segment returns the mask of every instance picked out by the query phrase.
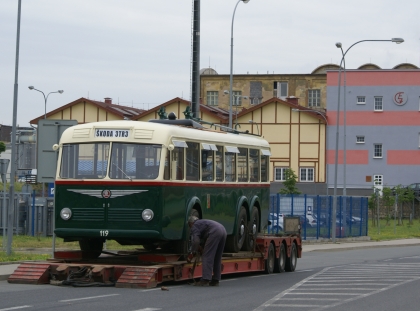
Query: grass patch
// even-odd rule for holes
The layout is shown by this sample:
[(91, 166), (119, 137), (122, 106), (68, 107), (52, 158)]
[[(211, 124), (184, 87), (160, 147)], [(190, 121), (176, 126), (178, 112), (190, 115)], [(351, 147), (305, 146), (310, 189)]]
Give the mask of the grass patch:
[(15, 262), (28, 261), (45, 260), (49, 258), (51, 258), (51, 254), (33, 254), (16, 252), (12, 252), (10, 256), (7, 255), (6, 252), (0, 252), (0, 262)]
[(412, 225), (410, 225), (408, 220), (405, 218), (402, 225), (398, 225), (398, 220), (396, 221), (396, 225), (394, 225), (394, 221), (393, 219), (389, 221), (389, 224), (387, 224), (385, 219), (380, 219), (379, 226), (379, 234), (378, 231), (378, 227), (372, 225), (372, 221), (369, 219), (368, 229), (368, 233), (372, 241), (390, 240), (397, 239), (420, 238), (420, 220), (414, 220)]

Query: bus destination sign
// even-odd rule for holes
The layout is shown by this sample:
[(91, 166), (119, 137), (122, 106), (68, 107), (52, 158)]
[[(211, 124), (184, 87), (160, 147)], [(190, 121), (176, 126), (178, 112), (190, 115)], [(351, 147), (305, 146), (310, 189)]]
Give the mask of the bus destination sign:
[(119, 129), (121, 130), (109, 129), (96, 129), (95, 132), (95, 137), (102, 137), (111, 138), (109, 137), (116, 138), (127, 138), (129, 135), (130, 130)]

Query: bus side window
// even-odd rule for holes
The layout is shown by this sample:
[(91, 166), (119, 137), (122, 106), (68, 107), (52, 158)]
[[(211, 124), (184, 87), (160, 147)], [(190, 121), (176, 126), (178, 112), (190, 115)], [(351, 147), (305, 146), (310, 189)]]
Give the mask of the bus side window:
[(259, 150), (257, 149), (250, 149), (249, 153), (249, 164), (250, 178), (250, 182), (258, 182), (259, 180)]
[(236, 181), (236, 155), (235, 153), (227, 152), (225, 154), (225, 181), (232, 182), (232, 181)]
[(261, 182), (267, 182), (268, 180), (268, 174), (269, 166), (268, 168), (269, 162), (269, 157), (264, 155), (261, 155)]
[(215, 161), (216, 167), (216, 181), (223, 181), (224, 175), (224, 151), (223, 146), (216, 146), (217, 148)]
[(198, 181), (199, 179), (199, 144), (197, 143), (187, 142), (188, 147), (186, 150), (186, 179), (192, 181)]
[(248, 149), (246, 148), (237, 148), (239, 149), (238, 160), (238, 181), (241, 182), (247, 182), (248, 180), (248, 156), (247, 158), (248, 153)]
[(202, 181), (211, 181), (214, 179), (213, 176), (213, 151), (211, 150), (202, 150), (201, 162), (202, 172), (201, 177), (202, 175)]
[(171, 177), (172, 179), (177, 180), (183, 180), (184, 178), (184, 152), (185, 148), (181, 147), (175, 147), (175, 148), (172, 153), (171, 172), (172, 170)]
[(166, 150), (166, 155), (164, 163), (164, 180), (170, 180), (170, 166), (171, 152), (168, 150)]

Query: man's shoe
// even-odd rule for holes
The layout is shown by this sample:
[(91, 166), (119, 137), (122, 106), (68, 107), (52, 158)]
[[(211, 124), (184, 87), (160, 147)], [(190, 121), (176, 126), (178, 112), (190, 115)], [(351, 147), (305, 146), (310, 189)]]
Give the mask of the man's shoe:
[(195, 283), (194, 282), (194, 286), (203, 286), (201, 287), (209, 286), (210, 281), (209, 280), (201, 279), (201, 280)]
[(219, 286), (219, 280), (215, 280), (213, 279), (209, 282), (209, 286)]

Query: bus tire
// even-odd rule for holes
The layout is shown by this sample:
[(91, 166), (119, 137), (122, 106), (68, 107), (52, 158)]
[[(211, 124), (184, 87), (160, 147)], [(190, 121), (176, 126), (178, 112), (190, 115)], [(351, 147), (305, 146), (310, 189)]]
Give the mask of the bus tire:
[(286, 260), (286, 264), (285, 269), (287, 272), (291, 272), (295, 271), (297, 263), (297, 251), (296, 244), (294, 243), (292, 243), (290, 257), (289, 256)]
[(85, 259), (95, 259), (99, 257), (102, 252), (103, 246), (103, 240), (99, 239), (81, 239), (83, 240), (79, 240), (79, 245), (82, 252), (82, 257)]
[(229, 252), (237, 253), (240, 251), (244, 244), (246, 239), (247, 230), (246, 225), (247, 227), (247, 221), (246, 212), (244, 207), (241, 207), (240, 211), (238, 215), (237, 220), (236, 230), (233, 234), (228, 236), (226, 242), (226, 250)]
[(187, 240), (180, 240), (174, 241), (173, 245), (173, 249), (176, 254), (185, 255), (188, 253), (190, 246), (190, 229), (188, 223), (188, 218), (191, 216), (195, 216), (200, 219), (200, 215), (197, 209), (192, 208), (190, 213), (187, 219), (186, 228), (186, 234)]
[(251, 215), (248, 227), (248, 232), (246, 232), (245, 250), (248, 251), (253, 251), (254, 249), (254, 243), (257, 236), (258, 235), (260, 219), (259, 221), (259, 213), (258, 208), (254, 206), (251, 211)]
[(280, 244), (279, 256), (280, 257), (276, 258), (274, 270), (274, 272), (279, 273), (283, 272), (285, 270), (286, 260), (286, 251), (285, 247), (283, 243)]
[(273, 243), (270, 243), (269, 246), (268, 250), (267, 257), (265, 260), (265, 273), (267, 274), (271, 274), (274, 272), (275, 262), (276, 261), (275, 254), (275, 249)]

